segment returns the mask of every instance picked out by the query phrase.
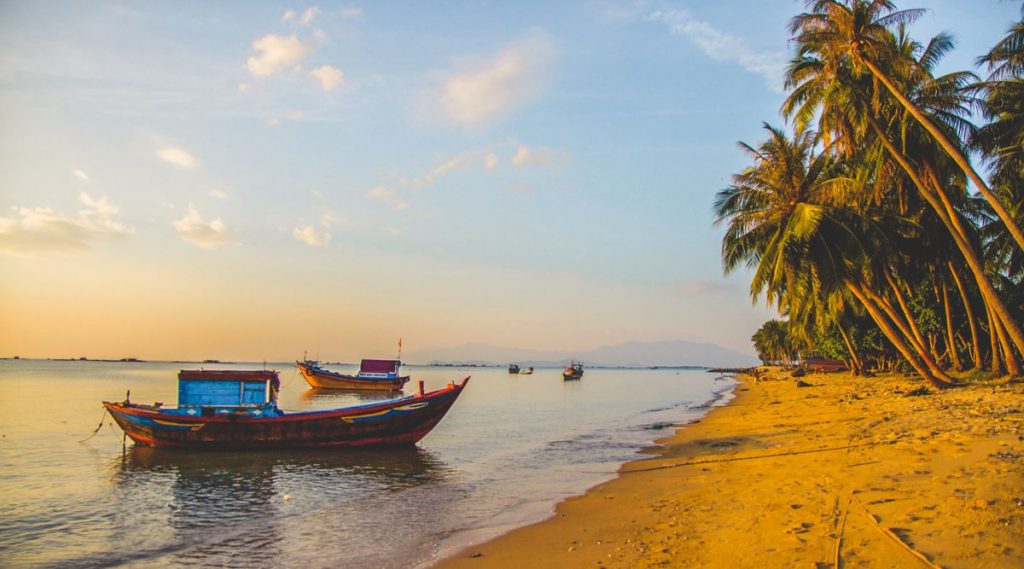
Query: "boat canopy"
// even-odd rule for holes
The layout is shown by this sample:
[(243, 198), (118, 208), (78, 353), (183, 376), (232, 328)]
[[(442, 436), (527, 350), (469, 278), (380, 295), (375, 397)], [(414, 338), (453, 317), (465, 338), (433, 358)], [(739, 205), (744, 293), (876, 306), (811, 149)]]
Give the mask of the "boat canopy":
[(280, 384), (278, 372), (270, 370), (241, 371), (237, 370), (180, 370), (179, 375), (179, 394), (178, 407), (214, 406), (221, 407), (260, 406), (275, 402)]
[(180, 370), (178, 376), (178, 380), (201, 380), (224, 381), (271, 381), (278, 378), (278, 372), (271, 370)]
[(377, 374), (397, 374), (400, 364), (400, 360), (390, 360), (362, 359), (359, 373), (364, 374), (368, 373)]

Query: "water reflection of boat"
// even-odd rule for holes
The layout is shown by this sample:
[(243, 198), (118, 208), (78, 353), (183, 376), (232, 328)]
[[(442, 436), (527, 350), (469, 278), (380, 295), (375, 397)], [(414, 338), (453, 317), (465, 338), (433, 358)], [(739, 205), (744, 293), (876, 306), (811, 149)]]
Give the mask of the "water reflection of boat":
[(145, 518), (164, 514), (162, 524), (170, 532), (155, 532), (143, 546), (129, 551), (117, 550), (83, 559), (76, 566), (115, 565), (163, 566), (168, 565), (254, 567), (290, 565), (282, 545), (294, 537), (294, 524), (282, 512), (301, 513), (301, 519), (328, 534), (333, 542), (358, 539), (358, 535), (347, 531), (347, 520), (362, 518), (366, 507), (380, 507), (374, 492), (412, 491), (449, 482), (452, 470), (428, 450), (412, 445), (392, 448), (357, 448), (335, 453), (329, 450), (279, 450), (256, 453), (230, 450), (214, 454), (186, 449), (133, 446), (109, 463), (115, 488), (112, 499), (119, 501), (119, 527), (128, 528), (153, 522)]
[(132, 403), (128, 400), (119, 403), (103, 402), (105, 407), (129, 437), (141, 445), (198, 448), (290, 448), (413, 444), (425, 436), (444, 416), (468, 383), (468, 376), (459, 384), (452, 383), (441, 389), (424, 393), (420, 383), (420, 391), (414, 395), (334, 409), (302, 412), (283, 412), (277, 406), (278, 375), (276, 371), (182, 370), (179, 374), (179, 403), (177, 408), (163, 408), (160, 404), (146, 405)]
[(359, 390), (310, 388), (298, 395), (300, 400), (318, 404), (318, 408), (340, 407), (375, 401), (385, 401), (396, 397), (393, 392)]
[(392, 391), (401, 390), (409, 380), (410, 376), (400, 376), (399, 372), (401, 364), (400, 360), (384, 360), (362, 359), (359, 371), (355, 374), (343, 374), (325, 369), (315, 360), (304, 360), (295, 362), (302, 375), (309, 385), (315, 388)]
[[(132, 447), (111, 462), (120, 482), (127, 482), (133, 477), (145, 475), (150, 482), (164, 484), (168, 475), (180, 482), (198, 483), (215, 490), (223, 486), (226, 491), (238, 485), (238, 480), (261, 480), (272, 477), (274, 472), (302, 473), (319, 479), (333, 477), (344, 478), (347, 484), (353, 484), (353, 477), (366, 477), (359, 484), (377, 484), (389, 488), (421, 483), (425, 480), (444, 479), (450, 470), (431, 452), (415, 445), (409, 445), (385, 449), (372, 447), (349, 449), (343, 452), (303, 449), (280, 449), (257, 454), (245, 451), (227, 451), (214, 454), (186, 449), (139, 446)], [(266, 495), (275, 493), (265, 484), (259, 484), (259, 494)], [(198, 495), (211, 495), (217, 493), (204, 491)]]
[(583, 374), (583, 368), (582, 363), (578, 363), (573, 361), (563, 370), (563, 380), (569, 381), (570, 380), (578, 380), (582, 378)]

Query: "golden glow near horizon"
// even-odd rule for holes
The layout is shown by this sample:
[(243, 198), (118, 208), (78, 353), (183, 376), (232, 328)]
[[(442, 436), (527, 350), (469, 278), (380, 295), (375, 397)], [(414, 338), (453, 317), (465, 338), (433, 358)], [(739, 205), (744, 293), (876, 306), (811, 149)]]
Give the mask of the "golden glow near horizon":
[[(794, 10), (769, 3), (744, 4), (742, 19), (730, 3), (650, 7), (640, 4), (566, 3), (557, 10), (523, 9), (521, 5), (322, 5), (306, 18), (281, 16), (304, 8), (286, 4), (135, 5), (25, 2), (0, 4), (0, 308), (0, 356), (177, 359), (289, 360), (317, 347), (331, 360), (390, 354), (399, 336), (409, 351), (474, 342), (538, 349), (572, 350), (630, 341), (689, 340), (711, 342), (752, 354), (749, 337), (770, 312), (750, 303), (744, 273), (722, 278), (719, 228), (713, 227), (712, 198), (744, 160), (734, 141), (758, 139), (761, 120), (776, 115), (783, 96), (775, 77), (788, 58), (786, 23)], [(1017, 16), (1017, 5), (946, 2), (919, 25), (955, 29), (960, 45), (945, 61), (952, 68), (968, 70), (998, 29)]]

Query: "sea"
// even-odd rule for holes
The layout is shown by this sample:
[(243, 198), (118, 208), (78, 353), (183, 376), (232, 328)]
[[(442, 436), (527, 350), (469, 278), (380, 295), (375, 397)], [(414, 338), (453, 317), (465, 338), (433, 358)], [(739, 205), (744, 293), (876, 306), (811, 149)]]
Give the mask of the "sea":
[[(122, 401), (130, 389), (132, 402), (175, 404), (178, 369), (277, 369), (282, 376), (281, 407), (286, 410), (330, 409), (390, 396), (313, 390), (289, 363), (211, 364), (28, 360), (2, 360), (0, 368), (0, 564), (6, 567), (183, 567), (424, 568), (471, 545), (551, 516), (557, 503), (614, 477), (621, 463), (644, 458), (642, 450), (731, 397), (734, 381), (702, 369), (587, 369), (581, 381), (563, 382), (560, 369), (537, 368), (532, 375), (514, 375), (495, 367), (403, 366), (413, 379), (406, 392), (421, 379), (429, 391), (471, 375), (470, 384), (442, 422), (416, 446), (366, 450), (202, 452), (136, 447), (104, 413), (100, 401)], [(332, 365), (335, 371), (354, 371), (356, 366)]]

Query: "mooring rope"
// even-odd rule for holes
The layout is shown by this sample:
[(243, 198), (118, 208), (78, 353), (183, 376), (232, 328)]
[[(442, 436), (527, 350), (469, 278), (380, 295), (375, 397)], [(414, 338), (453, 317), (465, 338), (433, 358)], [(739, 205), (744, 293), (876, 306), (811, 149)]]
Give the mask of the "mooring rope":
[(94, 437), (103, 426), (104, 424), (104, 419), (108, 411), (106, 407), (104, 407), (103, 413), (97, 427), (90, 436), (77, 442), (83, 443), (89, 440)]

